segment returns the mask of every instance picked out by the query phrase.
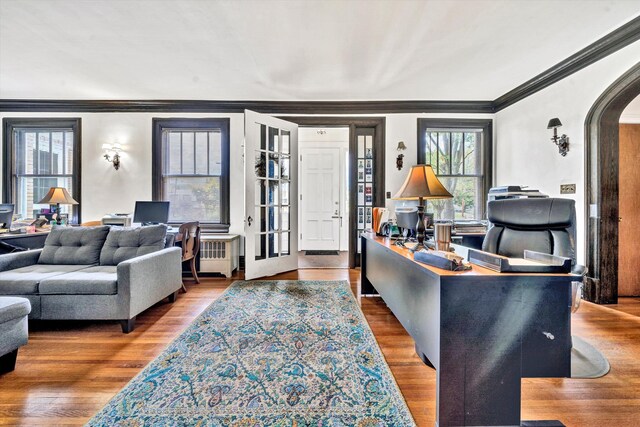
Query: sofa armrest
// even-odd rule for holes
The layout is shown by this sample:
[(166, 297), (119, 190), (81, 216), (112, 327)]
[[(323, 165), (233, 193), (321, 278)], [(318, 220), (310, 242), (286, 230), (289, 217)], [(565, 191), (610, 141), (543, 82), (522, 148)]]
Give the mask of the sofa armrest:
[(26, 251), (0, 255), (0, 272), (11, 270), (23, 267), (32, 265), (37, 264), (42, 249), (35, 249)]
[(166, 297), (180, 289), (182, 285), (182, 272), (181, 251), (180, 247), (173, 247), (137, 257), (118, 263), (117, 268), (118, 294), (129, 298), (129, 319)]

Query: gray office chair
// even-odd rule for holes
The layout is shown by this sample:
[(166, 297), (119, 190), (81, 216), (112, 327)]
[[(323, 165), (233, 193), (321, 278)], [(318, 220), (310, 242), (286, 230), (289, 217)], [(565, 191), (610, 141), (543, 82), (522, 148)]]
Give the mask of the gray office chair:
[(505, 256), (522, 258), (525, 250), (532, 250), (572, 259), (572, 274), (576, 276), (573, 288), (573, 313), (578, 309), (582, 297), (583, 281), (587, 271), (585, 267), (576, 263), (575, 243), (576, 239), (576, 216), (574, 200), (557, 198), (526, 198), (524, 199), (509, 199), (490, 201), (488, 205), (488, 218), (491, 224), (482, 246), (483, 251), (494, 253)]

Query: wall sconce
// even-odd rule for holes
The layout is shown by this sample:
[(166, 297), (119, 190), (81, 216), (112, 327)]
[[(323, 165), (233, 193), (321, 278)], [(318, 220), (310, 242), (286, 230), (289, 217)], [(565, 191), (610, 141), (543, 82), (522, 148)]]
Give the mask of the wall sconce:
[(116, 144), (103, 144), (102, 147), (104, 154), (103, 156), (107, 161), (112, 163), (114, 168), (118, 170), (120, 166), (120, 153), (122, 152), (122, 148), (119, 144), (115, 143)]
[[(403, 161), (404, 155), (405, 154), (399, 153), (396, 159), (396, 166), (398, 170), (402, 170), (403, 166)], [(401, 142), (398, 142), (397, 151), (403, 151), (407, 148), (403, 141), (399, 141)]]
[(558, 147), (560, 153), (564, 158), (569, 150), (569, 139), (567, 135), (563, 134), (558, 138), (557, 132), (557, 128), (563, 126), (559, 118), (552, 118), (548, 124), (548, 129), (553, 129), (553, 136), (551, 139)]

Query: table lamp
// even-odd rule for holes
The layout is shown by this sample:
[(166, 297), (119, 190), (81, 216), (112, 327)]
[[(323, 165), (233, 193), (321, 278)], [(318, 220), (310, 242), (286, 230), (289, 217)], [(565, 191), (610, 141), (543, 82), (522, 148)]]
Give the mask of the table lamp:
[(420, 246), (424, 246), (424, 233), (425, 229), (424, 222), (424, 199), (437, 199), (454, 198), (438, 179), (435, 173), (430, 165), (416, 165), (411, 167), (408, 175), (400, 189), (393, 198), (396, 200), (419, 200), (418, 211), (418, 221), (416, 227), (416, 236)]
[(74, 205), (79, 203), (73, 199), (65, 187), (51, 187), (50, 189), (43, 199), (37, 203), (42, 204), (56, 205), (57, 224), (60, 224), (60, 204), (67, 204)]

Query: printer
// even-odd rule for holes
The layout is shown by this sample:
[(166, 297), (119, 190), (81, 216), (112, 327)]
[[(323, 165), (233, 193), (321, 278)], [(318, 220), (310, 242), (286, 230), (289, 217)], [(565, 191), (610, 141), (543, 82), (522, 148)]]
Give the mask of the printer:
[(506, 186), (494, 187), (489, 190), (487, 202), (494, 200), (508, 199), (521, 198), (546, 198), (549, 196), (542, 193), (538, 190), (534, 189), (529, 189), (525, 186), (510, 185)]
[(108, 214), (104, 216), (101, 220), (103, 225), (120, 226), (127, 227), (131, 227), (133, 215), (131, 214), (121, 214), (117, 213), (115, 214)]

